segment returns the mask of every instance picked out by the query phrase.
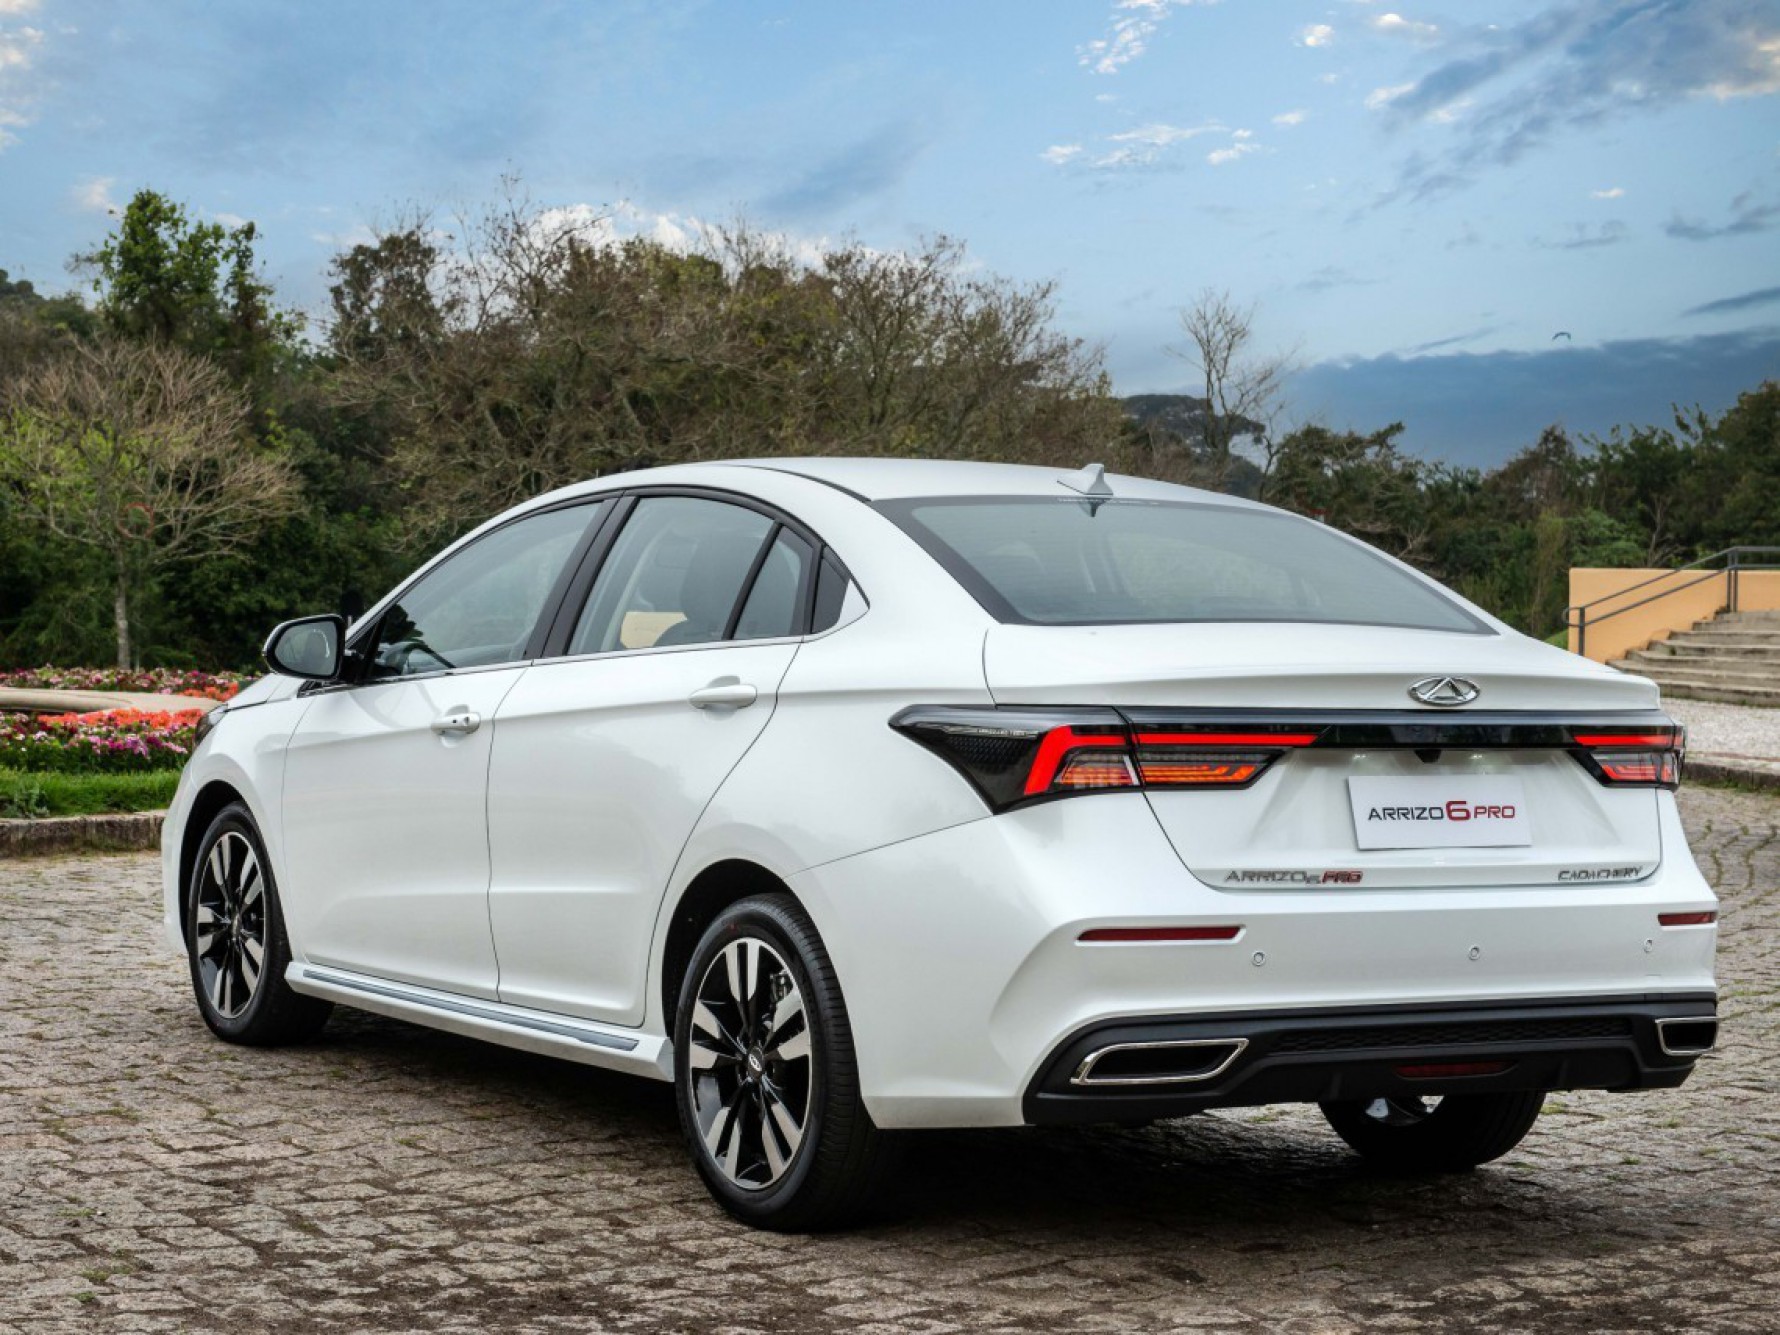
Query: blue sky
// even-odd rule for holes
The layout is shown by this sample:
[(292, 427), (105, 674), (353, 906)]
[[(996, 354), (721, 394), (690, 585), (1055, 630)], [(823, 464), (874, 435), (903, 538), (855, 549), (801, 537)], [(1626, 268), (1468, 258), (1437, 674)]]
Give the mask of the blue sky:
[(511, 170), (541, 204), (621, 206), (629, 227), (665, 231), (738, 216), (807, 241), (848, 237), (890, 248), (942, 231), (965, 239), (981, 264), (1021, 279), (1057, 278), (1063, 326), (1101, 344), (1120, 392), (1187, 389), (1191, 375), (1170, 355), (1177, 309), (1211, 286), (1258, 305), (1259, 342), (1302, 363), (1288, 416), (1368, 429), (1403, 418), (1413, 448), (1467, 462), (1500, 459), (1557, 418), (1580, 430), (1665, 417), (1671, 400), (1717, 409), (1780, 368), (1780, 0), (1320, 0), (913, 0), (817, 4), (729, 0), (525, 4), (0, 0), (0, 265), (49, 289), (69, 285), (65, 257), (103, 237), (109, 208), (149, 184), (214, 217), (257, 221), (269, 274), (289, 301), (320, 310), (329, 254), (415, 206), (446, 212), (491, 198)]

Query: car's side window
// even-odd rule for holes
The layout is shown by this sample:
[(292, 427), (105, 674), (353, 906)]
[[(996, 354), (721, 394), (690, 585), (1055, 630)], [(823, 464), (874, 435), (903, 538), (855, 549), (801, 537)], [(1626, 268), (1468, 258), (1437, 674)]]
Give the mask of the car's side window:
[(566, 650), (572, 655), (705, 643), (722, 640), (764, 543), (776, 525), (767, 515), (736, 505), (698, 497), (658, 496), (640, 499), (605, 559)]
[(514, 522), (472, 543), (417, 580), (382, 614), (370, 653), (367, 679), (378, 680), (460, 668), (495, 665), (519, 659), (567, 561), (602, 505), (592, 504), (553, 510)]
[(798, 633), (805, 583), (814, 555), (811, 545), (790, 530), (781, 528), (750, 589), (737, 622), (733, 638), (739, 640), (792, 636)]

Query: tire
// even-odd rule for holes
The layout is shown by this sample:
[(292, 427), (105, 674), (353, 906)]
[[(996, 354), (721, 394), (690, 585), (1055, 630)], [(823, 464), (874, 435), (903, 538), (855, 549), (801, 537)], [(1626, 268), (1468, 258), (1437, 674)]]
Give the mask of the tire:
[(1462, 1172), (1503, 1156), (1519, 1144), (1533, 1126), (1543, 1106), (1543, 1091), (1446, 1096), (1430, 1103), (1413, 1096), (1321, 1104), (1322, 1111), (1335, 1132), (1362, 1157), (1386, 1170), (1419, 1174)]
[(834, 970), (813, 924), (789, 895), (744, 898), (721, 913), (701, 938), (683, 978), (675, 1022), (675, 1085), (681, 1125), (696, 1167), (715, 1200), (735, 1218), (754, 1227), (785, 1232), (816, 1231), (855, 1222), (867, 1210), (888, 1167), (891, 1140), (874, 1126), (860, 1098), (857, 1064), (847, 1013)]
[(200, 1014), (211, 1031), (224, 1041), (253, 1046), (272, 1046), (310, 1039), (324, 1026), (333, 1003), (295, 993), (284, 980), (291, 956), (274, 877), (260, 835), (246, 806), (236, 803), (219, 812), (205, 832), (186, 890), (186, 945), (191, 979)]

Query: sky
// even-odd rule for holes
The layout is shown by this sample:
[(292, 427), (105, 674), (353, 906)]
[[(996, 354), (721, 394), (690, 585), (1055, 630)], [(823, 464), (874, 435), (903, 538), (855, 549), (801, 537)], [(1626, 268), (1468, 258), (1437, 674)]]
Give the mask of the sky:
[(149, 185), (222, 222), (256, 221), (268, 275), (288, 303), (323, 311), (328, 257), (419, 208), (447, 215), (492, 199), (513, 172), (538, 204), (613, 211), (625, 228), (672, 239), (736, 216), (809, 245), (851, 240), (889, 250), (941, 233), (966, 240), (974, 262), (1022, 281), (1056, 280), (1060, 326), (1101, 346), (1118, 393), (1189, 391), (1194, 373), (1178, 356), (1178, 311), (1210, 288), (1255, 307), (1255, 347), (1300, 366), (1282, 420), (1370, 430), (1402, 420), (1410, 449), (1462, 463), (1499, 462), (1555, 420), (1578, 432), (1669, 419), (1671, 402), (1719, 411), (1765, 378), (1780, 377), (1780, 0), (828, 0), (536, 0), (532, 3), (365, 0), (0, 0), (0, 266), (48, 291), (73, 285), (66, 257), (99, 241), (132, 191)]

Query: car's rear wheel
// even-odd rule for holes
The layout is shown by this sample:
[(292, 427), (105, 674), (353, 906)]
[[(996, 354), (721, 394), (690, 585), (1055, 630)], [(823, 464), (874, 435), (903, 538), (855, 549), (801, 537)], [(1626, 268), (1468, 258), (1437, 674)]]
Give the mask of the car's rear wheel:
[(815, 927), (789, 895), (746, 898), (727, 909), (711, 924), (694, 953), (681, 986), (675, 1029), (676, 1092), (682, 1126), (696, 1166), (716, 1201), (742, 1222), (784, 1232), (836, 1227), (855, 1219), (867, 1207), (885, 1166), (889, 1147), (862, 1104), (850, 1026), (838, 981)]
[(297, 1041), (313, 1036), (327, 1020), (333, 1003), (295, 993), (284, 981), (290, 953), (275, 881), (260, 836), (247, 808), (238, 802), (220, 811), (206, 831), (187, 886), (186, 939), (193, 988), (203, 1020), (217, 1036), (234, 1043), (264, 1046)]
[(1533, 1091), (1424, 1098), (1408, 1095), (1368, 1100), (1324, 1103), (1320, 1107), (1332, 1127), (1351, 1148), (1380, 1167), (1402, 1172), (1433, 1173), (1465, 1171), (1505, 1155), (1521, 1142), (1534, 1124), (1542, 1108), (1544, 1093)]

